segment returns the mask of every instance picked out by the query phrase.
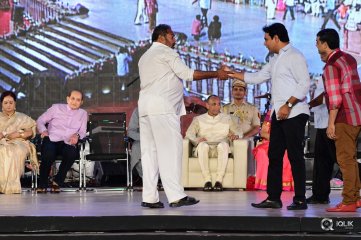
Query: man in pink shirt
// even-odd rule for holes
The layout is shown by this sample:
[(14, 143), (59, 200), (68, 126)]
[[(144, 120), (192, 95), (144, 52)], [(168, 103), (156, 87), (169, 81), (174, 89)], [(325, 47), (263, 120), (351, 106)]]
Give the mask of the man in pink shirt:
[(196, 18), (193, 20), (192, 25), (192, 31), (191, 33), (195, 40), (198, 41), (199, 41), (200, 37), (204, 35), (201, 35), (201, 30), (203, 29), (202, 26), (201, 19), (201, 15), (196, 15)]
[(83, 104), (83, 95), (81, 91), (77, 90), (71, 90), (67, 97), (67, 104), (55, 104), (39, 117), (37, 121), (37, 126), (38, 130), (41, 134), (42, 141), (40, 175), (39, 186), (37, 190), (38, 193), (46, 193), (47, 191), (49, 173), (52, 165), (56, 159), (56, 156), (61, 155), (62, 157), (62, 161), (59, 167), (59, 171), (56, 176), (55, 176), (51, 185), (51, 192), (58, 193), (60, 192), (59, 185), (63, 184), (67, 173), (79, 155), (79, 150), (76, 145), (78, 141), (86, 136), (87, 116), (87, 112), (79, 107)]

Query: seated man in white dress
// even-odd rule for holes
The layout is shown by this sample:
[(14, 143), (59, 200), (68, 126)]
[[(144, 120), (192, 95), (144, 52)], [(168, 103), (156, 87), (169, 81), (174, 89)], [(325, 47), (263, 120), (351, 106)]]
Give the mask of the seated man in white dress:
[[(194, 155), (198, 157), (203, 177), (205, 182), (203, 190), (206, 191), (222, 191), (223, 189), (222, 182), (225, 172), (228, 160), (228, 156), (231, 151), (229, 142), (242, 137), (241, 131), (237, 124), (232, 121), (231, 116), (220, 112), (221, 105), (219, 96), (211, 95), (207, 100), (207, 106), (208, 112), (194, 118), (186, 133), (186, 137), (194, 144)], [(212, 181), (209, 166), (209, 157), (218, 157), (217, 168), (217, 172), (214, 186), (212, 189)]]

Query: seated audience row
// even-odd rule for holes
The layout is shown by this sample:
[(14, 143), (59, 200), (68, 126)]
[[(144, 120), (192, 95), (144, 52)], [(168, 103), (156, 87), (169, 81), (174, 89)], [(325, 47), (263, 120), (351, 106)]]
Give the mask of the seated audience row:
[(3, 92), (1, 96), (2, 111), (0, 117), (0, 192), (6, 194), (17, 193), (21, 193), (20, 177), (23, 173), (26, 159), (29, 158), (33, 168), (39, 169), (35, 146), (28, 140), (36, 136), (36, 126), (42, 138), (41, 154), (40, 179), (38, 193), (47, 193), (50, 168), (59, 154), (63, 159), (59, 167), (59, 171), (52, 181), (50, 191), (56, 193), (60, 193), (60, 187), (64, 182), (67, 172), (78, 157), (79, 152), (76, 145), (80, 139), (85, 137), (86, 133), (87, 116), (87, 112), (79, 107), (83, 104), (83, 95), (81, 91), (77, 90), (71, 90), (67, 97), (67, 104), (55, 104), (39, 117), (36, 122), (28, 116), (22, 113), (16, 112), (16, 97), (15, 93), (8, 91)]

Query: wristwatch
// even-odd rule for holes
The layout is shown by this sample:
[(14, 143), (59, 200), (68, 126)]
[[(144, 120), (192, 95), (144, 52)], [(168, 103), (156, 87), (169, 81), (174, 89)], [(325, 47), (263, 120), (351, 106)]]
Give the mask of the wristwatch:
[(293, 106), (293, 104), (291, 102), (287, 101), (286, 100), (286, 105), (290, 108), (294, 107)]

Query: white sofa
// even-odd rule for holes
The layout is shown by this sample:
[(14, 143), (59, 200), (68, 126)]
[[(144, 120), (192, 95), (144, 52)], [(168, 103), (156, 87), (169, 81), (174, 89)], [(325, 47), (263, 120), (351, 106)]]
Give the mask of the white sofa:
[[(245, 189), (247, 181), (247, 158), (248, 140), (235, 140), (233, 144), (233, 153), (228, 162), (225, 175), (222, 184), (224, 188), (230, 188)], [(183, 152), (182, 175), (182, 183), (185, 188), (202, 188), (204, 185), (204, 180), (201, 171), (200, 165), (198, 159), (192, 155), (192, 150), (193, 146), (188, 139), (183, 139)], [(210, 169), (212, 177), (213, 184), (214, 186), (214, 180), (216, 176), (217, 162), (217, 158), (210, 158)]]

